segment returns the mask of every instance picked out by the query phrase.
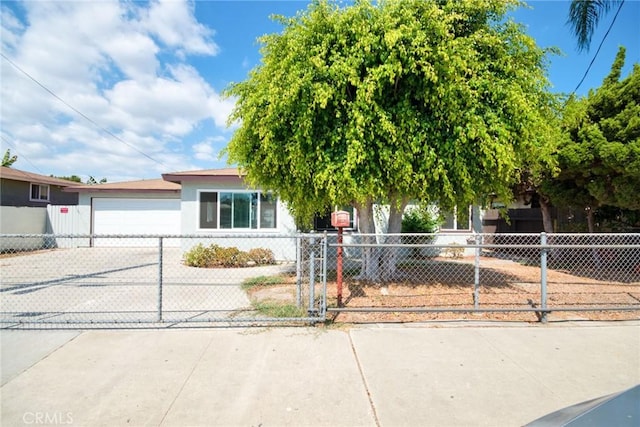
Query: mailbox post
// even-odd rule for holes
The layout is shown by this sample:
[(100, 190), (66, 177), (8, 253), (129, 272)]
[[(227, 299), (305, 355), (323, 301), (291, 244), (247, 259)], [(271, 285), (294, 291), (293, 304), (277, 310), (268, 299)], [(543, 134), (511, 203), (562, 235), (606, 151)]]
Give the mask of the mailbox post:
[(336, 281), (337, 283), (337, 303), (338, 307), (342, 307), (342, 277), (343, 271), (342, 261), (343, 250), (342, 246), (343, 240), (343, 229), (350, 226), (350, 216), (349, 212), (343, 211), (336, 211), (331, 213), (331, 222), (332, 226), (337, 228), (338, 232), (337, 237), (338, 244), (337, 249), (337, 269), (336, 273), (337, 277)]

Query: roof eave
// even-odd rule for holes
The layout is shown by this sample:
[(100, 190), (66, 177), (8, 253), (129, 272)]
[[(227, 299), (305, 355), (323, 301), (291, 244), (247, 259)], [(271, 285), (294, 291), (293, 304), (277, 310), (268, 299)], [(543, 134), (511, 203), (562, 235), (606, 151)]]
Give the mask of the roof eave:
[(89, 193), (120, 193), (143, 194), (147, 194), (151, 193), (156, 194), (180, 194), (181, 189), (125, 189), (109, 188), (111, 189), (89, 188), (84, 187), (82, 188), (75, 188), (71, 187), (69, 188), (65, 188), (61, 191), (66, 192)]
[(184, 182), (201, 182), (205, 181), (208, 182), (231, 183), (244, 183), (242, 176), (232, 175), (185, 175), (166, 173), (168, 174), (162, 174), (163, 180), (175, 183), (180, 184)]

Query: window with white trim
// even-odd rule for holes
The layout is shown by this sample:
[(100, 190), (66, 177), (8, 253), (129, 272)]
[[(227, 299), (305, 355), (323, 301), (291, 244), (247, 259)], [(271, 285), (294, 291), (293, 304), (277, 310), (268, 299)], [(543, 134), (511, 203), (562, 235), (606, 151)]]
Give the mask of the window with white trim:
[(39, 184), (31, 183), (30, 188), (30, 201), (49, 201), (49, 185), (43, 184)]
[(467, 231), (471, 230), (471, 205), (465, 208), (461, 208), (455, 207), (452, 212), (444, 212), (443, 214), (444, 222), (441, 227), (441, 230), (446, 230)]
[(199, 229), (272, 229), (277, 228), (277, 200), (273, 195), (256, 192), (234, 192), (212, 191), (199, 191)]

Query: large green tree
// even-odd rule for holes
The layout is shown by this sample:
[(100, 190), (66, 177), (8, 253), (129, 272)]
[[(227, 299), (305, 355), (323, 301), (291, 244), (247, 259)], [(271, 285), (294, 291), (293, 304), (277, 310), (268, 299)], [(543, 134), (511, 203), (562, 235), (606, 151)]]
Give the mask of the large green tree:
[[(323, 212), (326, 206), (354, 204), (358, 209), (361, 232), (374, 233), (372, 206), (376, 203), (390, 204), (389, 233), (400, 232), (402, 213), (409, 199), (436, 202), (445, 209), (468, 204), (491, 192), (507, 198), (523, 160), (549, 150), (544, 112), (552, 106), (545, 74), (545, 52), (515, 23), (505, 18), (505, 14), (520, 3), (502, 0), (468, 1), (385, 0), (374, 3), (364, 0), (347, 7), (320, 0), (293, 18), (279, 18), (284, 26), (283, 32), (262, 37), (262, 62), (245, 81), (231, 85), (225, 93), (238, 99), (231, 120), (240, 123), (227, 148), (229, 160), (245, 170), (250, 183), (275, 191), (290, 207), (299, 221), (309, 221), (314, 213)], [(363, 278), (376, 278), (378, 261), (366, 250)]]
[[(640, 65), (636, 64), (629, 76), (621, 80), (621, 71), (625, 61), (625, 49), (621, 46), (612, 66), (611, 72), (604, 80), (602, 86), (582, 98), (571, 98), (565, 108), (562, 127), (566, 135), (557, 156), (559, 165), (561, 171), (557, 178), (546, 183), (544, 191), (552, 196), (553, 203), (560, 206), (567, 205), (584, 207), (591, 214), (600, 206), (610, 206), (618, 208), (636, 210), (640, 209), (640, 198), (638, 194), (640, 190)], [(589, 230), (593, 231), (593, 217), (589, 215)]]

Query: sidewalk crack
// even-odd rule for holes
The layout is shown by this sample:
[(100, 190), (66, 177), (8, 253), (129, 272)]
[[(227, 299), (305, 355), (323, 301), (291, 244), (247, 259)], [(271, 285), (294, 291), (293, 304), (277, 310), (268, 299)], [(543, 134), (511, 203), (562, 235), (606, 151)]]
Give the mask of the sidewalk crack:
[(202, 351), (198, 358), (193, 365), (192, 369), (186, 377), (167, 409), (163, 415), (158, 425), (161, 426), (163, 425), (167, 416), (172, 409), (179, 396), (181, 395), (186, 385), (189, 381), (193, 375), (196, 369), (199, 365), (202, 359), (207, 352), (213, 341), (214, 337), (212, 334), (209, 341)]
[(349, 331), (348, 335), (351, 348), (353, 354), (355, 359), (362, 382), (366, 392), (370, 407), (372, 412), (376, 427), (380, 427), (380, 423), (374, 403), (371, 394), (365, 375), (354, 344), (351, 333)]

